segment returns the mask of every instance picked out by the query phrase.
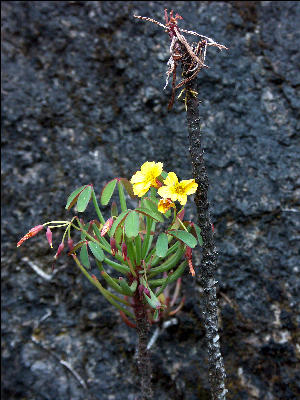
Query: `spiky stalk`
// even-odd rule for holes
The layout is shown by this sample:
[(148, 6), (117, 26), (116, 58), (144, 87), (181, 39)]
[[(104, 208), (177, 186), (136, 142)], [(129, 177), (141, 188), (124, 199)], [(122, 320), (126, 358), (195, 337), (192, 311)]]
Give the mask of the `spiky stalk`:
[(195, 196), (195, 200), (198, 216), (198, 223), (201, 229), (201, 233), (203, 240), (201, 268), (198, 269), (202, 272), (197, 275), (197, 282), (204, 288), (204, 308), (203, 313), (208, 352), (209, 368), (209, 376), (212, 398), (214, 400), (226, 400), (225, 379), (226, 375), (222, 356), (220, 350), (220, 346), (218, 330), (217, 302), (216, 293), (216, 285), (215, 274), (217, 262), (217, 254), (214, 243), (213, 232), (209, 209), (208, 194), (209, 182), (204, 160), (204, 151), (201, 142), (199, 103), (198, 97), (194, 95), (196, 91), (196, 78), (186, 83), (185, 87), (186, 91), (187, 120), (190, 148), (189, 148), (193, 169), (193, 177), (198, 184), (198, 188)]

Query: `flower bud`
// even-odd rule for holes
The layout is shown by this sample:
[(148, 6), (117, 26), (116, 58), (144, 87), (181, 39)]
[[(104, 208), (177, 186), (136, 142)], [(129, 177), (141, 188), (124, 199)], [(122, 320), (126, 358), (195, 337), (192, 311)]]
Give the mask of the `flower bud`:
[(52, 232), (50, 228), (48, 227), (47, 226), (46, 237), (51, 248), (53, 248), (52, 243)]
[(74, 250), (73, 249), (73, 243), (74, 243), (72, 239), (70, 238), (69, 238), (67, 243), (68, 243), (69, 252), (70, 251)]
[(122, 255), (125, 262), (127, 258), (127, 247), (125, 242), (123, 242), (121, 247), (122, 251)]
[(34, 227), (24, 236), (23, 236), (17, 244), (17, 248), (18, 247), (25, 241), (30, 238), (34, 236), (41, 231), (44, 227), (43, 225), (39, 225)]
[(188, 245), (186, 248), (185, 256), (188, 262), (189, 267), (190, 271), (190, 273), (193, 275), (191, 276), (195, 276), (195, 273), (192, 262), (192, 250)]
[(111, 253), (114, 257), (115, 256), (117, 249), (116, 245), (116, 241), (114, 237), (111, 237), (110, 239)]
[(105, 235), (110, 229), (113, 223), (113, 219), (112, 217), (108, 219), (105, 223), (101, 231), (101, 237), (105, 236)]
[(188, 260), (191, 259), (192, 259), (192, 251), (191, 247), (187, 246), (186, 249), (185, 256)]
[(63, 250), (64, 248), (64, 244), (62, 241), (59, 246), (56, 254), (54, 258), (57, 259)]

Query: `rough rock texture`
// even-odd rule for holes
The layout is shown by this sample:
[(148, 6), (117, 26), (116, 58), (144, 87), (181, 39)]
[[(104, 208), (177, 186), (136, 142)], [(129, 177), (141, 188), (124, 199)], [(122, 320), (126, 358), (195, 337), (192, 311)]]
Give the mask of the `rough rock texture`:
[[(2, 396), (6, 399), (134, 400), (139, 392), (135, 359), (136, 333), (120, 322), (118, 314), (90, 285), (67, 257), (61, 258), (52, 274), (52, 254), (43, 235), (32, 239), (16, 250), (16, 242), (31, 227), (56, 217), (62, 219), (68, 215), (64, 209), (66, 198), (73, 189), (85, 183), (93, 183), (100, 193), (103, 183), (115, 176), (130, 177), (145, 160), (163, 161), (166, 169), (175, 171), (182, 180), (191, 177), (184, 105), (177, 100), (172, 111), (166, 112), (171, 88), (164, 90), (166, 65), (169, 55), (169, 39), (161, 27), (132, 18), (134, 13), (163, 21), (163, 8), (172, 8), (184, 17), (181, 26), (211, 37), (231, 48), (228, 52), (210, 49), (206, 60), (210, 68), (201, 72), (198, 81), (206, 163), (210, 180), (210, 197), (218, 251), (218, 268), (221, 343), (227, 374), (228, 399), (296, 400), (300, 390), (300, 375), (296, 368), (299, 357), (299, 254), (299, 32), (300, 2), (103, 2), (85, 1), (19, 2), (2, 2), (2, 342)], [(184, 290), (187, 299), (177, 323), (162, 333), (152, 351), (155, 399), (209, 399), (204, 331), (200, 311), (195, 305), (195, 291), (191, 276), (186, 276)], [(34, 272), (33, 263), (48, 274), (48, 280)], [(195, 207), (190, 201), (189, 213), (195, 219)]]

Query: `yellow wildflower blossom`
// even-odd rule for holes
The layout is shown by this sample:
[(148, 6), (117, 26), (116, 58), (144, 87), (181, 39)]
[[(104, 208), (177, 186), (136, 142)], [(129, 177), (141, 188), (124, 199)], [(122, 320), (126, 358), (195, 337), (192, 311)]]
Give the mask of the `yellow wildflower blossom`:
[(174, 203), (173, 203), (171, 199), (167, 198), (168, 199), (161, 199), (158, 204), (158, 211), (165, 214), (171, 207), (176, 208)]
[(133, 187), (134, 194), (138, 196), (138, 197), (142, 197), (150, 188), (152, 186), (157, 188), (159, 185), (155, 179), (162, 173), (163, 167), (163, 163), (159, 162), (158, 163), (146, 161), (141, 167), (141, 170), (136, 172), (132, 177), (130, 181), (132, 183)]
[(173, 201), (178, 200), (181, 205), (185, 205), (187, 201), (187, 196), (196, 192), (198, 185), (194, 179), (178, 181), (177, 175), (173, 172), (170, 172), (165, 180), (163, 181), (166, 186), (163, 186), (158, 189), (158, 194), (165, 199), (169, 198)]

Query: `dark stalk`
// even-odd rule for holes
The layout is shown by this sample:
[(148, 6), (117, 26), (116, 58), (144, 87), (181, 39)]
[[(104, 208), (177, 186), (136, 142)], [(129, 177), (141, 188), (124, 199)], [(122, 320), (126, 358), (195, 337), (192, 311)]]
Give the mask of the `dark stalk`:
[(146, 307), (141, 298), (138, 290), (137, 289), (134, 298), (134, 310), (136, 322), (136, 328), (138, 336), (138, 354), (137, 365), (139, 373), (140, 378), (141, 400), (153, 400), (153, 394), (151, 382), (151, 364), (149, 351), (147, 349), (148, 339), (148, 335), (150, 327), (149, 321), (147, 316)]
[(195, 200), (198, 216), (198, 222), (201, 229), (201, 233), (203, 240), (201, 268), (198, 269), (197, 282), (204, 288), (204, 308), (203, 313), (208, 352), (209, 370), (209, 378), (212, 396), (212, 400), (226, 400), (225, 380), (226, 376), (223, 360), (220, 350), (220, 345), (218, 331), (217, 303), (215, 274), (217, 262), (217, 254), (214, 243), (213, 232), (209, 209), (208, 194), (209, 182), (204, 161), (204, 151), (201, 142), (201, 137), (199, 107), (199, 102), (198, 97), (193, 95), (191, 91), (197, 91), (196, 78), (185, 84), (187, 100), (187, 119), (190, 149), (189, 148), (193, 169), (193, 176), (198, 185), (197, 191), (195, 195)]

